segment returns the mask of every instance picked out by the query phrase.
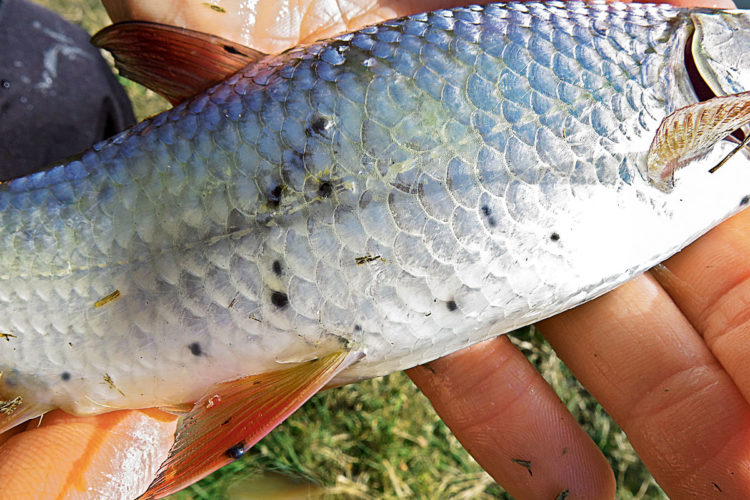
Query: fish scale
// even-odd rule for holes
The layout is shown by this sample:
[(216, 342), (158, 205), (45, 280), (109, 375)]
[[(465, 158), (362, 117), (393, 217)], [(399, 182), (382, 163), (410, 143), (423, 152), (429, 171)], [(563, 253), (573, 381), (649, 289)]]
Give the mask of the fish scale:
[[(201, 95), (96, 146), (78, 160), (0, 185), (0, 331), (16, 337), (0, 344), (0, 394), (20, 394), (26, 400), (80, 414), (196, 401), (213, 384), (315, 358), (347, 346), (365, 355), (336, 378), (344, 382), (404, 369), (564, 310), (603, 293), (665, 258), (735, 211), (750, 187), (744, 152), (711, 177), (706, 168), (681, 178), (671, 193), (655, 188), (647, 177), (645, 156), (660, 121), (676, 109), (697, 101), (684, 71), (684, 46), (692, 26), (690, 12), (669, 6), (548, 2), (501, 4), (443, 10), (396, 20), (262, 60)], [(732, 146), (721, 142), (709, 155), (706, 165), (730, 151)]]

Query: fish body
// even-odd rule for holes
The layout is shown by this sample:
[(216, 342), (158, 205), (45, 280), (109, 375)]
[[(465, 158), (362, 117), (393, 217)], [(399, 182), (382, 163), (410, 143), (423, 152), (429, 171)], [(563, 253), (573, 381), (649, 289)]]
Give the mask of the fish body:
[[(553, 3), (498, 4), (438, 11), (395, 20), (265, 59), (203, 93), (101, 144), (69, 163), (0, 185), (0, 334), (0, 397), (11, 414), (13, 401), (85, 415), (121, 408), (168, 407), (198, 400), (217, 384), (317, 359), (337, 350), (357, 351), (358, 357), (331, 382), (342, 383), (404, 369), (566, 310), (606, 292), (671, 255), (749, 202), (750, 178), (747, 152), (740, 151), (715, 173), (707, 172), (736, 146), (723, 140), (680, 162), (673, 184), (659, 185), (649, 173), (647, 155), (658, 128), (667, 116), (698, 101), (685, 66), (685, 48), (693, 32), (692, 55), (716, 96), (750, 91), (750, 62), (736, 56), (750, 45), (740, 30), (750, 28), (749, 14), (733, 11), (687, 10), (664, 5)], [(727, 50), (714, 50), (719, 37)]]

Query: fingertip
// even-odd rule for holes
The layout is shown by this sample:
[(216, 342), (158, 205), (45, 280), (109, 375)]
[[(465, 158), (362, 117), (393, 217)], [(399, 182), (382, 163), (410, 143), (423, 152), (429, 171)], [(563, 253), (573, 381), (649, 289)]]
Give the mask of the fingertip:
[(554, 498), (562, 494), (572, 498), (595, 499), (614, 498), (616, 485), (610, 466), (600, 451), (580, 427), (551, 388), (506, 337), (499, 337), (408, 371), (409, 375), (431, 401), (437, 412), (465, 447), (490, 474), (510, 493), (519, 498)]
[(607, 295), (543, 322), (540, 327), (554, 349), (572, 371), (624, 430), (639, 456), (665, 492), (677, 498), (710, 498), (719, 493), (712, 483), (718, 484), (726, 498), (747, 498), (750, 493), (750, 471), (738, 464), (748, 463), (749, 457), (746, 438), (750, 433), (750, 408), (731, 379), (708, 349), (702, 338), (666, 292), (649, 275), (634, 279)]

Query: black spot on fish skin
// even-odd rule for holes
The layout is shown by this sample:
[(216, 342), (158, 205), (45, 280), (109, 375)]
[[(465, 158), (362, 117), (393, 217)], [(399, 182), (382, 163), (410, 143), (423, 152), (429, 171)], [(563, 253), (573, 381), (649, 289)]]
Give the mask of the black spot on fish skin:
[(318, 191), (319, 196), (323, 197), (321, 198), (326, 198), (330, 197), (333, 192), (333, 188), (332, 184), (328, 181), (323, 181), (320, 185)]
[(271, 301), (275, 306), (279, 308), (283, 308), (287, 306), (289, 302), (288, 297), (285, 293), (274, 291), (271, 296)]
[(188, 347), (193, 355), (196, 356), (201, 356), (203, 352), (201, 346), (198, 342), (194, 342), (190, 344), (189, 343)]
[(275, 275), (277, 276), (281, 276), (282, 272), (282, 266), (279, 260), (274, 260), (272, 264), (272, 269)]
[(560, 240), (560, 236), (557, 232), (553, 232), (550, 236), (550, 239), (555, 242), (559, 241)]
[(274, 207), (278, 207), (281, 201), (282, 191), (283, 190), (281, 185), (278, 185), (272, 189), (268, 196), (268, 204)]
[(485, 217), (490, 227), (495, 227), (496, 225), (496, 221), (494, 217), (492, 216), (492, 212), (488, 205), (483, 205), (481, 208), (481, 212)]
[(231, 54), (238, 55), (242, 55), (240, 51), (239, 51), (234, 47), (228, 45), (224, 45), (224, 47), (223, 47), (225, 51)]
[(739, 206), (741, 207), (747, 205), (749, 202), (750, 204), (750, 195), (745, 195), (741, 200)]
[(69, 381), (71, 379), (71, 375), (69, 372), (65, 371), (66, 372), (62, 372), (60, 376), (61, 380), (65, 381)]
[(362, 328), (359, 324), (355, 324), (357, 325), (354, 325), (354, 330), (355, 332), (359, 332), (363, 329)]
[(235, 460), (240, 458), (245, 454), (244, 446), (244, 442), (241, 442), (229, 448), (225, 451), (225, 455), (230, 458)]
[(457, 310), (458, 308), (457, 304), (456, 303), (454, 300), (448, 300), (446, 304), (447, 309), (452, 312)]
[(329, 126), (329, 122), (326, 118), (321, 116), (316, 116), (312, 121), (309, 127), (306, 131), (308, 136), (313, 133), (319, 135), (323, 135), (327, 130)]

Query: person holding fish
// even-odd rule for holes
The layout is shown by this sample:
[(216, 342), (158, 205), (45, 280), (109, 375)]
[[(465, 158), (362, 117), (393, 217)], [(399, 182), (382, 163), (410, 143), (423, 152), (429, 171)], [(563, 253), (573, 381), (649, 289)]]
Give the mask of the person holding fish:
[[(605, 295), (537, 324), (563, 361), (627, 433), (632, 444), (661, 487), (673, 498), (750, 498), (750, 368), (745, 361), (750, 355), (750, 319), (745, 312), (750, 296), (750, 211), (741, 212), (722, 223), (652, 272), (639, 275)], [(474, 345), (408, 370), (409, 375), (432, 402), (440, 416), (480, 464), (515, 498), (613, 498), (616, 482), (606, 459), (565, 408), (552, 389), (504, 335)], [(70, 495), (81, 485), (116, 496), (148, 488), (171, 447), (176, 424), (174, 416), (157, 410), (125, 410), (96, 416), (73, 417), (58, 411), (44, 417), (40, 426), (18, 426), (0, 436), (0, 498)], [(351, 1), (344, 10), (335, 2), (236, 1), (219, 2), (208, 12), (202, 3), (129, 1), (105, 3), (114, 21), (137, 19), (179, 26), (223, 37), (240, 45), (265, 53), (274, 53), (394, 17), (457, 5), (449, 1)], [(125, 468), (112, 467), (112, 456), (130, 457), (135, 452), (146, 459)], [(277, 291), (270, 299), (277, 308), (287, 307), (289, 298)], [(199, 402), (207, 408), (222, 404), (222, 398), (211, 396)], [(14, 412), (13, 400), (6, 400), (0, 411)], [(454, 311), (462, 305), (447, 299), (445, 310)], [(37, 487), (46, 481), (58, 489), (41, 491)], [(161, 481), (182, 481), (161, 471)], [(206, 471), (180, 468), (199, 478)], [(732, 3), (722, 0), (712, 7), (732, 8)], [(199, 357), (203, 347), (191, 345), (192, 354)], [(239, 456), (246, 449), (243, 444), (231, 449)], [(291, 12), (282, 20), (275, 14), (280, 11)], [(562, 237), (556, 232), (550, 238), (553, 244)], [(71, 463), (86, 464), (73, 471)], [(341, 363), (360, 361), (342, 357)], [(529, 467), (518, 467), (518, 457)]]

